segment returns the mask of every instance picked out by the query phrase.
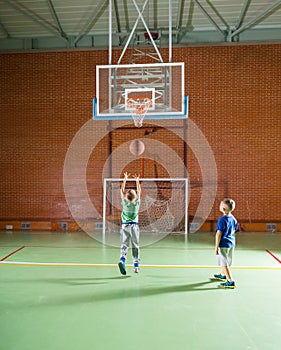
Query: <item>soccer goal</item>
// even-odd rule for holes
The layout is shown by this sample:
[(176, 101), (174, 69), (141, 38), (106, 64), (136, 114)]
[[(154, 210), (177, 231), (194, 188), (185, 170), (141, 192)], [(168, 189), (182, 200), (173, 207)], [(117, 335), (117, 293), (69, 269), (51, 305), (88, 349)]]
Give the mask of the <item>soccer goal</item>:
[[(178, 233), (187, 234), (188, 220), (187, 210), (188, 206), (188, 180), (184, 178), (145, 178), (140, 179), (141, 189), (141, 204), (139, 214), (139, 224), (141, 233), (154, 234), (161, 233), (159, 234)], [(121, 226), (121, 210), (122, 212), (120, 189), (123, 179), (105, 178), (104, 183), (103, 214), (103, 232), (104, 236), (110, 234), (119, 233)], [(126, 185), (127, 190), (130, 188), (135, 189), (136, 184), (134, 179), (128, 179)]]

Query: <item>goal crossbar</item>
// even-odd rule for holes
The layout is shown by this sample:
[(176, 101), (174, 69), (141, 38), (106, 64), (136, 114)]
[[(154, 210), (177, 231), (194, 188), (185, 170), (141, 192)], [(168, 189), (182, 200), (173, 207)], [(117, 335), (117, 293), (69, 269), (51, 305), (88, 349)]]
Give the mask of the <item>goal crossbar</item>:
[[(142, 189), (142, 197), (141, 195), (143, 210), (140, 222), (140, 227), (141, 231), (151, 232), (165, 230), (176, 233), (179, 226), (179, 233), (187, 234), (188, 230), (188, 178), (139, 178)], [(120, 189), (124, 178), (105, 178), (103, 192), (103, 238), (109, 231), (120, 230), (120, 222), (121, 204)], [(126, 181), (129, 188), (135, 186), (131, 183), (137, 181), (133, 178), (128, 178)]]

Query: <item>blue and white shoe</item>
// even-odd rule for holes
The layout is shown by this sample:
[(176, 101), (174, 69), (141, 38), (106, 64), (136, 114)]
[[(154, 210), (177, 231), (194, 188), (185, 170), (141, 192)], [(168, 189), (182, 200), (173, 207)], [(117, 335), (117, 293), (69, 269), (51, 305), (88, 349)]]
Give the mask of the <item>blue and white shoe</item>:
[(234, 281), (228, 281), (224, 283), (222, 283), (218, 286), (221, 288), (228, 289), (232, 289), (236, 288), (235, 283)]
[(134, 263), (134, 272), (137, 273), (139, 272), (139, 267), (138, 263)]
[(227, 280), (226, 276), (221, 274), (214, 274), (213, 278), (211, 279), (216, 280), (217, 280), (221, 281), (226, 282)]
[(118, 264), (119, 269), (121, 274), (124, 275), (126, 275), (126, 269), (125, 260), (121, 258)]

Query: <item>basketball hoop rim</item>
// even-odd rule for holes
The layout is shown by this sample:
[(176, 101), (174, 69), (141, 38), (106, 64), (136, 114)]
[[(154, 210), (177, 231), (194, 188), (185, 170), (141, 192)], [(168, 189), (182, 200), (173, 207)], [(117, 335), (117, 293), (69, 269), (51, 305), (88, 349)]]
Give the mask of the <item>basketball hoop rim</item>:
[(146, 114), (149, 108), (152, 104), (152, 99), (148, 97), (144, 96), (134, 96), (127, 98), (126, 101), (127, 106), (131, 108), (131, 115), (134, 121), (135, 126), (137, 127), (141, 127)]
[[(163, 114), (163, 112), (159, 113), (160, 112), (149, 112), (148, 115), (148, 119), (151, 120), (162, 120), (177, 119), (179, 120), (188, 119), (189, 109), (189, 96), (184, 95), (183, 102), (182, 110), (180, 111), (170, 112)], [(93, 114), (92, 119), (95, 120), (103, 120), (101, 121), (109, 120), (113, 121), (118, 120), (130, 120), (132, 117), (131, 111), (127, 109), (127, 114), (116, 115), (108, 113), (109, 112), (103, 113), (99, 112), (98, 106), (97, 97), (95, 97), (91, 100), (93, 101), (92, 108)], [(126, 103), (126, 98), (125, 101)]]
[[(141, 108), (142, 109), (146, 107), (148, 107), (152, 105), (152, 99), (147, 97), (139, 96), (134, 96), (126, 99), (126, 103), (129, 107), (137, 109), (137, 108)], [(130, 102), (130, 101), (134, 101), (135, 102)], [(140, 101), (137, 101), (138, 100)]]

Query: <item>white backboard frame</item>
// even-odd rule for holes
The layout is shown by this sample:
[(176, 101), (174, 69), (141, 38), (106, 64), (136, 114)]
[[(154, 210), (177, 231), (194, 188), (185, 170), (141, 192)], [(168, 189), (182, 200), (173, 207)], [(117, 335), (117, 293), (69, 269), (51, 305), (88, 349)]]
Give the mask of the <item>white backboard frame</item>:
[[(184, 62), (173, 62), (171, 63), (133, 64), (103, 65), (96, 66), (96, 98), (93, 99), (93, 119), (100, 120), (122, 120), (131, 119), (131, 115), (125, 103), (126, 91), (130, 90), (136, 92), (145, 90), (150, 91), (154, 88), (154, 103), (149, 109), (146, 115), (145, 119), (183, 119), (188, 117), (188, 96), (184, 95)], [(123, 89), (117, 89), (119, 99), (115, 106), (113, 103), (114, 99), (115, 79), (116, 75), (119, 80), (125, 80), (120, 85)], [(165, 85), (164, 93), (166, 94), (161, 101), (166, 97), (167, 105), (162, 102), (158, 104), (161, 107), (157, 107), (155, 101), (160, 101), (158, 92), (163, 90)], [(152, 72), (152, 74), (148, 74), (148, 78), (141, 76), (144, 71)], [(129, 75), (118, 75), (118, 72), (123, 72), (130, 71)], [(107, 108), (101, 107), (101, 102), (107, 99), (106, 104)], [(177, 75), (173, 82), (173, 72), (177, 71)], [(156, 78), (154, 87), (154, 81), (150, 82), (151, 76)], [(175, 85), (179, 92), (174, 96)], [(175, 99), (177, 99), (177, 109), (173, 104)], [(169, 73), (166, 75), (162, 74), (163, 71)], [(143, 83), (139, 84), (140, 79), (143, 79)], [(134, 75), (131, 75), (134, 71), (138, 72)], [(161, 72), (157, 74), (157, 69)]]

